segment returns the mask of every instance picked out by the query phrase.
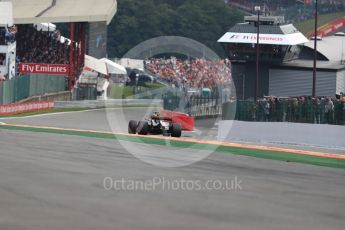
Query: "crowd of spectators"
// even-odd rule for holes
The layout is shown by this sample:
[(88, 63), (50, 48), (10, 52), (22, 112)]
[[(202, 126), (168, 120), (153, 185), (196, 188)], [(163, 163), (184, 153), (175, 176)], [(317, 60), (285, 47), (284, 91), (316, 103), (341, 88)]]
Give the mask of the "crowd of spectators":
[[(287, 21), (292, 23), (307, 20), (313, 18), (315, 14), (315, 5), (313, 4), (299, 4), (290, 7), (285, 10), (282, 11), (284, 14)], [(319, 14), (327, 14), (336, 12), (345, 11), (345, 1), (331, 0), (327, 0), (329, 1), (323, 0), (325, 1), (319, 1), (319, 6), (318, 8)]]
[(271, 97), (260, 99), (256, 104), (252, 101), (242, 101), (237, 104), (237, 115), (236, 119), (240, 120), (251, 121), (290, 122), (310, 123), (321, 124), (336, 124), (345, 125), (345, 97), (334, 98), (326, 97), (322, 97), (314, 98), (310, 97), (286, 98)]
[[(254, 6), (259, 5), (265, 13), (269, 12), (269, 14), (276, 15), (284, 15), (287, 22), (292, 23), (296, 22), (311, 19), (314, 15), (314, 1), (312, 0), (308, 3), (303, 0), (263, 0), (265, 1), (257, 0), (225, 0), (225, 4), (226, 3), (233, 6), (238, 7), (248, 12), (255, 14), (254, 10)], [(345, 10), (345, 0), (319, 0), (319, 10), (320, 14), (324, 14), (336, 12), (343, 11)]]
[(264, 1), (246, 0), (225, 0), (225, 2), (226, 4), (241, 8), (242, 9), (248, 12), (254, 13), (254, 7), (257, 6), (261, 6), (262, 8), (263, 9), (267, 7), (271, 12), (275, 12), (286, 8), (293, 3), (293, 4), (297, 2), (296, 1), (290, 0), (268, 0)]
[[(339, 95), (336, 97), (317, 97), (315, 98), (306, 96), (304, 97), (269, 97), (261, 98), (255, 103), (253, 99), (249, 100), (237, 100), (236, 97), (224, 93), (218, 88), (214, 88), (210, 94), (204, 95), (181, 95), (168, 93), (163, 96), (163, 104), (165, 109), (183, 112), (196, 116), (222, 115), (224, 120), (233, 119), (243, 121), (270, 122), (289, 122), (300, 123), (323, 124), (328, 124), (345, 125), (345, 95)], [(223, 96), (227, 97), (223, 101)]]
[(146, 70), (157, 76), (160, 80), (171, 83), (173, 86), (181, 88), (210, 88), (219, 85), (226, 85), (231, 83), (231, 64), (228, 59), (213, 61), (202, 59), (195, 59), (181, 60), (174, 57), (168, 59), (149, 59), (144, 62)]
[(39, 31), (32, 25), (19, 25), (18, 30), (16, 38), (17, 42), (17, 63), (23, 62), (26, 63), (37, 63), (60, 64), (68, 64), (68, 42), (67, 40), (63, 43), (60, 42), (60, 34), (58, 30), (52, 31)]

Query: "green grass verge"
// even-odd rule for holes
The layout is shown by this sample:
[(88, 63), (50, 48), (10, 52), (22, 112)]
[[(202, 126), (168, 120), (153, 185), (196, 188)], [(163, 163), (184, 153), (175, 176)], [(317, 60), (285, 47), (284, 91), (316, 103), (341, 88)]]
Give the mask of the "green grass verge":
[[(218, 146), (210, 144), (187, 142), (171, 140), (168, 146), (179, 148), (189, 148), (201, 150), (213, 150), (216, 152), (228, 154), (237, 155), (260, 158), (274, 160), (307, 164), (321, 166), (336, 168), (345, 169), (345, 160), (320, 157), (274, 151), (258, 150), (252, 149), (248, 149), (236, 147)], [(34, 132), (43, 133), (47, 133), (69, 135), (97, 138), (108, 139), (113, 139), (125, 141), (158, 145), (162, 146), (166, 146), (166, 140), (162, 139), (149, 138), (137, 136), (117, 135), (98, 133), (94, 133), (78, 131), (58, 130), (49, 129), (43, 128), (34, 128), (20, 127), (6, 126), (0, 125), (0, 129), (15, 130)]]
[(124, 86), (113, 84), (111, 89), (110, 98), (117, 99), (121, 99), (130, 98), (136, 94), (140, 94), (154, 90), (166, 87), (165, 85), (158, 83), (147, 83), (144, 87)]
[[(345, 11), (341, 11), (343, 12), (339, 12), (330, 14), (319, 15), (318, 22), (318, 27), (320, 27), (337, 19), (345, 16)], [(314, 19), (310, 19), (296, 24), (296, 28), (297, 28), (306, 36), (307, 36), (314, 31), (315, 24), (315, 20)]]

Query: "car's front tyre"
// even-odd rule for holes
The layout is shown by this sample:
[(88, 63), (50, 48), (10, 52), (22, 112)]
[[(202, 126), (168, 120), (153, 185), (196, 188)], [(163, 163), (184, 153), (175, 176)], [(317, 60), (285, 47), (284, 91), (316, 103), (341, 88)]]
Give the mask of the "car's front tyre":
[(140, 121), (137, 127), (136, 132), (140, 135), (147, 135), (149, 131), (149, 126), (147, 121)]
[(137, 129), (138, 125), (137, 121), (132, 120), (130, 121), (129, 122), (128, 129), (128, 133), (131, 134), (136, 134)]

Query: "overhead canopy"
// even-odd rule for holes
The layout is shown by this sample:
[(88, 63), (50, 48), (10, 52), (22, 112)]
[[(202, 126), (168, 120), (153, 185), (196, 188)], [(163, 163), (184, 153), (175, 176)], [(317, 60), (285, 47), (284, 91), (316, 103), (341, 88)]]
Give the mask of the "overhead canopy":
[(105, 63), (105, 62), (90, 56), (86, 55), (85, 56), (85, 63), (84, 68), (87, 70), (92, 70), (105, 75), (108, 75), (107, 67)]
[[(307, 42), (308, 42), (308, 40), (302, 33), (298, 32), (297, 33), (287, 34), (260, 34), (259, 37), (259, 44), (278, 45), (294, 45), (303, 44)], [(228, 32), (222, 36), (218, 41), (218, 42), (223, 43), (235, 43), (256, 44), (257, 42), (257, 34), (253, 33), (244, 33)]]
[(13, 24), (13, 17), (12, 2), (0, 2), (0, 26), (12, 26)]
[(108, 25), (117, 11), (117, 0), (11, 0), (13, 4), (14, 23), (19, 24), (30, 24), (48, 22), (52, 23), (71, 22), (96, 22), (105, 21)]
[(100, 61), (104, 62), (106, 64), (107, 68), (109, 74), (116, 74), (123, 75), (127, 74), (127, 72), (125, 68), (125, 67), (122, 66), (108, 59), (104, 58), (100, 59)]

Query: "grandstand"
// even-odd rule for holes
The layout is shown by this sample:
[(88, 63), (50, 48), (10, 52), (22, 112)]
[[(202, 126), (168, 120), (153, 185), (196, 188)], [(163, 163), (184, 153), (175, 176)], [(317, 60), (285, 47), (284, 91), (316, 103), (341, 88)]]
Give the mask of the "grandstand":
[[(62, 64), (68, 67), (69, 90), (72, 89), (83, 69), (86, 50), (87, 50), (86, 37), (87, 30), (90, 43), (89, 47), (94, 44), (94, 41), (100, 37), (106, 38), (107, 32), (107, 26), (115, 15), (117, 10), (117, 0), (100, 0), (96, 1), (92, 0), (0, 0), (0, 62), (1, 80), (9, 80), (16, 77), (15, 71), (15, 67), (22, 63), (49, 64)], [(51, 23), (70, 23), (70, 34), (65, 37), (56, 29), (56, 25)], [(102, 52), (90, 48), (89, 54), (101, 58), (106, 56), (106, 46), (103, 41), (101, 48)], [(6, 100), (0, 94), (0, 104), (7, 101), (14, 102), (17, 100)], [(3, 87), (7, 87), (6, 83), (0, 86), (0, 93), (3, 94)]]
[(18, 32), (16, 36), (17, 46), (17, 62), (22, 63), (37, 63), (60, 64), (68, 64), (69, 60), (68, 59), (69, 41), (66, 39), (61, 40), (61, 36), (58, 30), (50, 31), (44, 31), (36, 26), (32, 25), (18, 25)]

